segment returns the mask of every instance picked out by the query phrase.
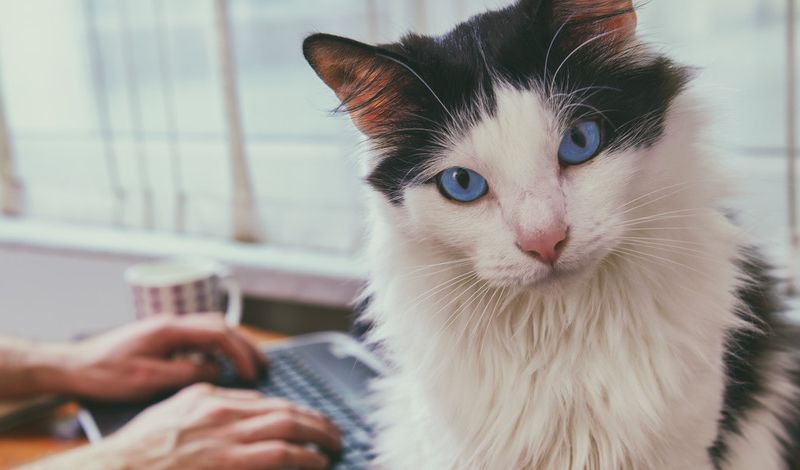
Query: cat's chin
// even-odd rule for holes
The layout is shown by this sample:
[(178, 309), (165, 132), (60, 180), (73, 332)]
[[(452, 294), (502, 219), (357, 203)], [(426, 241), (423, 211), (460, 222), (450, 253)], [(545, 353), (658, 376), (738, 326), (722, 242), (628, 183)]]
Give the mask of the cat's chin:
[(487, 279), (487, 282), (495, 288), (510, 288), (546, 290), (559, 290), (571, 287), (582, 282), (594, 272), (594, 267), (569, 267), (556, 265), (555, 267), (543, 269), (521, 275), (513, 278), (493, 279)]

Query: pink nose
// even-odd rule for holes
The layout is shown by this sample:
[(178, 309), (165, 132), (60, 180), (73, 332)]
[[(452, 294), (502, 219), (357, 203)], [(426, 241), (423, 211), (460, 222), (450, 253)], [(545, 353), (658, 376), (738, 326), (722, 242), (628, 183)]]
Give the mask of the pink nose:
[(560, 256), (567, 242), (568, 234), (568, 228), (564, 227), (554, 227), (542, 232), (537, 232), (529, 234), (521, 234), (517, 239), (517, 247), (522, 251), (542, 262), (549, 265), (554, 265)]

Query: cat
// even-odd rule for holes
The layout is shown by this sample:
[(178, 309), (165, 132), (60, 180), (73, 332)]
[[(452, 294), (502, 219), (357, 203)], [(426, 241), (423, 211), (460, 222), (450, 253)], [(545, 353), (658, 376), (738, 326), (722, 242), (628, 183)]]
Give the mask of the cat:
[(693, 73), (637, 39), (637, 14), (631, 0), (521, 0), (506, 8), (477, 15), (440, 37), (409, 34), (396, 43), (374, 46), (322, 33), (309, 36), (302, 47), (306, 58), (374, 149), (363, 161), (370, 217), (366, 322), (371, 322), (370, 338), (389, 361), (391, 372), (373, 385), (378, 409), (375, 468), (396, 470), (505, 469), (789, 469), (800, 455), (800, 371), (796, 330), (787, 322), (770, 269), (726, 214), (724, 204), (732, 186), (705, 134), (709, 118), (697, 105), (703, 101), (689, 87)]

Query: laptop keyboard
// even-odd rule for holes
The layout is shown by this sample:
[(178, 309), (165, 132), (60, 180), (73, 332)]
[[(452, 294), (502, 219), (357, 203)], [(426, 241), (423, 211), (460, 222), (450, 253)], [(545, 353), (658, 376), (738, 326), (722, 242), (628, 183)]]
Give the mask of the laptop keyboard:
[(297, 403), (306, 405), (319, 411), (326, 415), (340, 427), (343, 437), (343, 451), (339, 460), (331, 467), (336, 470), (359, 470), (367, 468), (371, 457), (372, 430), (359, 413), (348, 405), (341, 396), (319, 377), (315, 373), (302, 359), (290, 350), (277, 350), (270, 353), (271, 363), (268, 383), (261, 389), (266, 395), (285, 397)]
[[(373, 431), (358, 411), (352, 408), (342, 396), (313, 370), (302, 357), (290, 349), (269, 351), (270, 362), (268, 379), (256, 387), (268, 396), (287, 398), (294, 402), (317, 410), (330, 418), (342, 430), (343, 448), (341, 455), (333, 459), (331, 470), (364, 470), (368, 468), (372, 455), (371, 446)], [(224, 365), (223, 376), (234, 374), (228, 363)], [(229, 382), (223, 378), (222, 383)]]

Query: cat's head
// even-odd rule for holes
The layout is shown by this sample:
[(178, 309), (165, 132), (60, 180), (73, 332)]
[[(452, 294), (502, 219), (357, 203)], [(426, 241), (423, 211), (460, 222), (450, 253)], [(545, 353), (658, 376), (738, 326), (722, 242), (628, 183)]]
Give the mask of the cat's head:
[(605, 257), (620, 240), (632, 204), (652, 182), (637, 181), (651, 149), (664, 136), (669, 106), (686, 84), (688, 73), (665, 58), (648, 52), (636, 38), (636, 13), (630, 0), (523, 0), (505, 9), (478, 15), (441, 37), (409, 35), (397, 43), (375, 46), (324, 34), (311, 35), (304, 43), (304, 55), (323, 81), (335, 92), (358, 128), (369, 138), (375, 149), (367, 180), (406, 236), (438, 244), (455, 256), (469, 259), (479, 276), (494, 285), (529, 285), (583, 271)]

